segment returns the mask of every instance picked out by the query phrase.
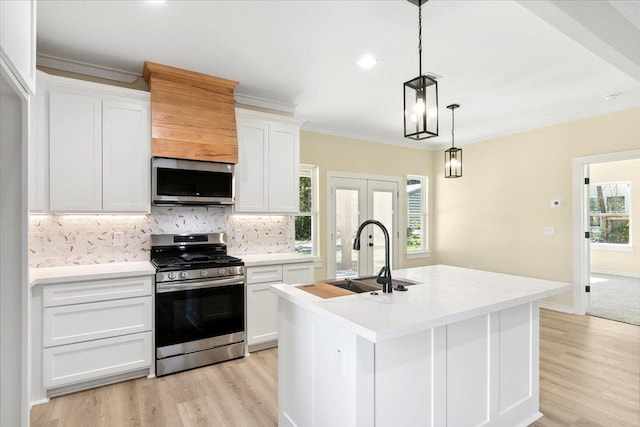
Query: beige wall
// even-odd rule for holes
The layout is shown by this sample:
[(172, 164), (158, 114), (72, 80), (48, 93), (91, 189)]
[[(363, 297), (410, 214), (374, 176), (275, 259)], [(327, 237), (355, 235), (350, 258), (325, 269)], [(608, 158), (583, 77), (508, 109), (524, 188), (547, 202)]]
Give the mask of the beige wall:
[[(300, 158), (301, 163), (319, 166), (319, 255), (323, 261), (323, 267), (316, 269), (316, 279), (320, 280), (326, 278), (326, 264), (327, 200), (326, 196), (327, 186), (327, 171), (342, 171), (354, 173), (394, 176), (405, 178), (409, 174), (429, 176), (431, 183), (431, 158), (434, 153), (424, 150), (382, 144), (306, 131), (301, 131)], [(431, 264), (432, 258), (426, 258), (410, 260), (405, 258), (407, 252), (403, 251), (399, 258), (402, 265), (406, 268)], [(400, 217), (400, 230), (406, 229), (406, 218)], [(406, 198), (405, 188), (401, 185), (401, 204)]]
[(631, 251), (605, 250), (591, 246), (591, 269), (600, 271), (622, 273), (631, 275), (640, 276), (640, 159), (629, 160), (606, 163), (593, 164), (590, 168), (591, 183), (626, 181), (631, 181)]
[[(459, 179), (443, 179), (443, 152), (433, 155), (435, 224), (435, 261), (440, 263), (568, 282), (572, 281), (572, 158), (640, 148), (640, 108), (628, 110), (463, 146), (463, 177)], [(556, 304), (572, 305), (572, 295), (568, 293), (549, 299)], [(551, 199), (563, 199), (563, 208), (551, 208)], [(544, 226), (554, 226), (555, 234), (551, 236), (543, 235)]]

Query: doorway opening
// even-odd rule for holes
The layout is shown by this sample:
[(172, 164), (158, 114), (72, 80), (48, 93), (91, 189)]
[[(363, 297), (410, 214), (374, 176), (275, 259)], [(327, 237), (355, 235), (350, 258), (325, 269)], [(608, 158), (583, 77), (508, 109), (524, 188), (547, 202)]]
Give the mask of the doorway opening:
[(633, 324), (640, 325), (640, 149), (624, 152), (584, 157), (574, 159), (574, 311), (578, 314), (585, 314)]
[(632, 324), (640, 325), (640, 235), (640, 158), (636, 159), (589, 164), (589, 198), (588, 202), (590, 259), (589, 292), (586, 314)]

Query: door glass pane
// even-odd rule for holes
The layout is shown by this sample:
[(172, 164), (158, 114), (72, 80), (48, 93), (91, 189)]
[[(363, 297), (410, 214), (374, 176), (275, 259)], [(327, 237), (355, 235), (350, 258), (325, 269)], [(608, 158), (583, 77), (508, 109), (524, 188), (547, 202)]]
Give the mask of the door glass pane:
[[(359, 191), (350, 189), (336, 189), (336, 234), (335, 239), (336, 249), (336, 278), (358, 276), (358, 252), (352, 249), (356, 231), (359, 225), (359, 214), (358, 210), (359, 200)], [(362, 245), (364, 246), (366, 240), (362, 239)]]
[[(373, 215), (374, 219), (379, 221), (383, 224), (390, 234), (393, 232), (393, 193), (386, 191), (377, 191), (373, 190)], [(378, 273), (385, 263), (385, 242), (384, 235), (381, 229), (376, 226), (372, 226), (373, 230), (373, 267), (374, 275)], [(393, 252), (393, 237), (390, 235), (390, 257)], [(392, 259), (388, 262), (392, 265)]]

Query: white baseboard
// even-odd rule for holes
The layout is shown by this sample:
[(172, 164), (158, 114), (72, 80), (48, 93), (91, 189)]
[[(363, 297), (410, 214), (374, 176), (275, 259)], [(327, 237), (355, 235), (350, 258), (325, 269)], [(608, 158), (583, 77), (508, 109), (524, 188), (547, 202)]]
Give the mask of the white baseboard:
[(569, 314), (574, 314), (574, 311), (572, 306), (567, 306), (562, 304), (552, 303), (553, 302), (540, 301), (540, 305), (539, 303), (540, 308), (543, 308), (552, 310)]
[(633, 273), (621, 272), (605, 270), (595, 269), (591, 269), (591, 273), (595, 273), (614, 275), (626, 277), (636, 278), (640, 278), (640, 274)]

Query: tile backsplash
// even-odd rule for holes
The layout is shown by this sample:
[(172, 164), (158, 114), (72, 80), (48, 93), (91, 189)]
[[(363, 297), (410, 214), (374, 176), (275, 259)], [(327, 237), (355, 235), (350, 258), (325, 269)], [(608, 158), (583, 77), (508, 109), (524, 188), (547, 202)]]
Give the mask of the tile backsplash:
[[(76, 264), (85, 264), (149, 260), (150, 239), (152, 234), (168, 234), (226, 232), (228, 236), (228, 252), (234, 254), (248, 254), (293, 252), (295, 247), (294, 230), (294, 218), (290, 216), (269, 216), (233, 215), (231, 207), (153, 207), (150, 215), (31, 215), (29, 227), (29, 267), (46, 267)], [(124, 232), (124, 246), (113, 246), (113, 237), (115, 232)]]

